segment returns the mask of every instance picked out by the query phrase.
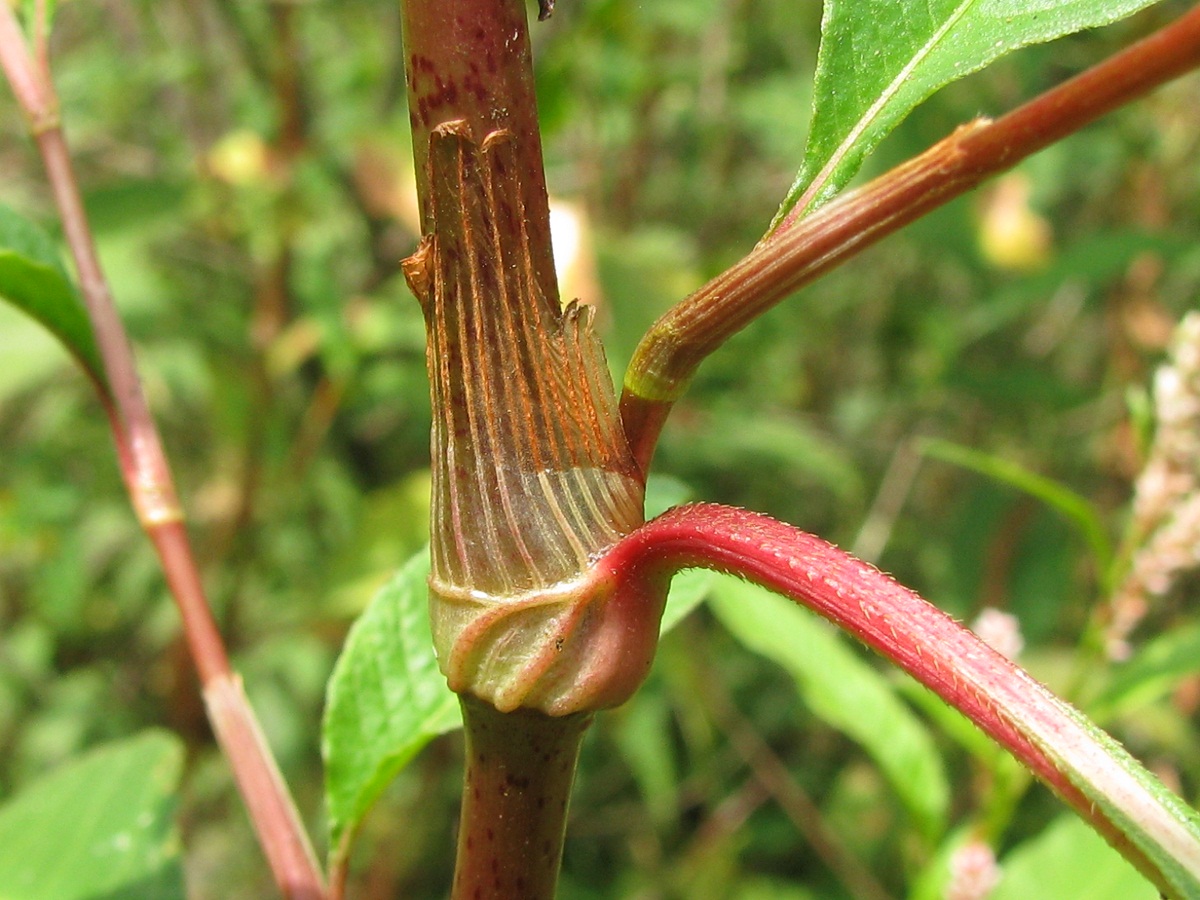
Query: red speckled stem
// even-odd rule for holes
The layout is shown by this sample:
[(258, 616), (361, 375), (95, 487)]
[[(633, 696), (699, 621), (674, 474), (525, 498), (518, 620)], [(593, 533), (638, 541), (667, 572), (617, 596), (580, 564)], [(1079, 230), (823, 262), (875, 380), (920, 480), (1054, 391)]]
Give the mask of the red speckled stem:
[(410, 116), (419, 195), (423, 217), (428, 225), (430, 187), (425, 173), (431, 132), (440, 125), (460, 119), (466, 123), (471, 137), (480, 145), (491, 131), (509, 130), (518, 149), (525, 192), (524, 200), (534, 248), (549, 247), (549, 220), (525, 1), (519, 0), (408, 0), (402, 4)]

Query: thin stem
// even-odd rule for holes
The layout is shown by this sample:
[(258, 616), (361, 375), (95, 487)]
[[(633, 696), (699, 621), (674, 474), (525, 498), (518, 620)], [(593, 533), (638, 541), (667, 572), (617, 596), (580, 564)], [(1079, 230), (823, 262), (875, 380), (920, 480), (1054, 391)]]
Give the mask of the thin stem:
[(0, 63), (28, 120), (38, 146), (76, 268), (81, 291), (104, 367), (109, 392), (100, 393), (112, 428), (123, 478), (140, 522), (153, 543), (182, 620), (185, 637), (199, 675), (216, 737), (230, 763), (278, 885), (286, 898), (320, 900), (327, 893), (306, 833), (228, 657), (205, 595), (162, 444), (142, 391), (130, 343), (119, 317), (98, 257), (57, 113), (58, 103), (43, 53), (38, 52), (43, 65), (34, 65), (10, 4), (0, 2)]
[(560, 865), (568, 804), (581, 741), (592, 717), (580, 714), (554, 718), (528, 709), (504, 714), (470, 695), (462, 695), (467, 760), (452, 900), (553, 900)]
[(12, 6), (6, 3), (0, 6), (0, 64), (22, 111), (27, 119), (30, 131), (35, 134), (58, 122), (58, 104), (49, 80), (41, 77), (42, 69), (33, 62)]
[(757, 513), (709, 504), (676, 508), (634, 532), (597, 561), (593, 575), (635, 585), (684, 568), (703, 567), (741, 576), (813, 609), (900, 666), (971, 720), (1021, 761), (1154, 882), (1171, 896), (1188, 896), (1200, 883), (1200, 825), (1194, 812), (1154, 783), (1143, 769), (1114, 742), (1030, 676), (935, 607), (870, 566), (814, 536)]
[(1116, 108), (1200, 65), (1200, 6), (1164, 28), (1078, 76), (996, 120), (980, 119), (965, 125), (922, 154), (763, 240), (750, 254), (663, 315), (642, 338), (627, 371), (621, 404), (623, 424), (638, 463), (645, 472), (670, 408), (683, 393), (700, 362), (736, 332), (791, 293), (892, 232)]

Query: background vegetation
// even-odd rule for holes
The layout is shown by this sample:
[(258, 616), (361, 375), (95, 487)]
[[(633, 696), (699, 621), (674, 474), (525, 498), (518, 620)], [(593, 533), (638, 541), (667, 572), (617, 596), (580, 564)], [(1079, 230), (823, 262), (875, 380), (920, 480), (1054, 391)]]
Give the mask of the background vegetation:
[[(174, 464), (224, 631), (307, 821), (320, 822), (319, 726), (324, 685), (348, 626), (378, 585), (426, 540), (428, 417), (422, 318), (395, 265), (416, 243), (397, 5), (383, 0), (250, 4), (172, 0), (63, 3), (54, 44), (63, 112), (101, 248)], [(1116, 539), (1146, 447), (1148, 382), (1177, 320), (1200, 297), (1200, 81), (1193, 75), (1033, 159), (1009, 177), (907, 229), (752, 325), (705, 365), (666, 430), (656, 463), (661, 504), (692, 496), (756, 508), (842, 543), (965, 620), (992, 606), (1019, 616), (1034, 674), (1085, 702), (1109, 675), (1082, 641), (1089, 612), (1105, 598), (1088, 545), (1046, 502), (981, 475), (922, 456), (917, 437), (936, 436), (1017, 463), (1089, 498)], [(598, 302), (614, 372), (619, 375), (643, 329), (670, 304), (741, 256), (761, 234), (789, 184), (803, 147), (820, 5), (789, 0), (564, 0), (550, 23), (533, 28), (551, 193), (572, 205), (584, 227), (582, 272), (566, 291)], [(190, 889), (196, 898), (268, 896), (269, 878), (209, 734), (159, 571), (125, 499), (103, 419), (87, 385), (50, 337), (6, 307), (0, 314), (0, 796), (89, 747), (157, 722), (182, 734), (190, 747), (180, 811)], [(863, 751), (798, 694), (787, 672), (752, 654), (701, 609), (665, 639), (652, 679), (631, 705), (601, 719), (586, 744), (565, 855), (563, 897), (846, 897), (789, 815), (820, 824), (894, 896), (910, 894), (947, 832), (921, 825)], [(461, 765), (457, 736), (434, 743), (387, 794), (361, 841), (356, 897), (442, 897), (449, 879)], [(868, 166), (875, 172), (922, 149), (971, 116), (1004, 111), (1168, 19), (1187, 4), (1169, 2), (1118, 26), (1023, 51), (941, 93), (895, 132)], [(1192, 802), (1200, 789), (1199, 681), (1183, 680), (1105, 723)], [(949, 826), (991, 821), (1000, 852), (1040, 834), (1061, 809), (1040, 787), (1021, 795), (1013, 813), (995, 809), (1004, 768), (933, 727), (953, 787)], [(55, 227), (39, 168), (10, 96), (0, 97), (0, 201)], [(1196, 626), (1194, 578), (1156, 605), (1133, 643)], [(786, 767), (782, 787), (767, 774), (774, 759)]]

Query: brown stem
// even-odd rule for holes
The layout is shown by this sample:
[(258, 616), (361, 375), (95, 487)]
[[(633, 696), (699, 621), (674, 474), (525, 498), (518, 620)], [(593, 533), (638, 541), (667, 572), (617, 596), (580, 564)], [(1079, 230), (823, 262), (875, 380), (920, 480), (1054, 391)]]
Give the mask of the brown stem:
[(560, 864), (568, 803), (581, 741), (592, 717), (580, 714), (554, 718), (528, 709), (504, 714), (470, 695), (461, 696), (467, 755), (457, 859), (452, 900), (553, 900)]
[[(646, 672), (655, 628), (642, 630), (651, 639), (623, 648), (624, 627), (604, 597), (577, 598), (554, 590), (587, 567), (591, 554), (642, 522), (642, 494), (620, 432), (616, 401), (588, 310), (561, 307), (553, 270), (548, 211), (524, 0), (406, 0), (402, 5), (410, 112), (424, 240), (402, 268), (425, 313), (432, 400), (431, 621), (442, 670), (462, 699), (467, 745), (467, 766), (453, 895), (456, 900), (551, 900), (555, 890), (569, 795), (580, 741), (590, 716), (578, 710), (622, 701)], [(576, 646), (576, 631), (591, 643)]]
[(112, 429), (124, 481), (141, 524), (152, 541), (181, 616), (186, 641), (200, 677), (215, 734), (231, 765), (278, 884), (285, 897), (318, 900), (326, 895), (323, 880), (302, 823), (229, 661), (209, 606), (186, 531), (169, 466), (138, 377), (133, 353), (101, 268), (62, 130), (58, 125), (57, 100), (46, 64), (36, 67), (24, 43), (11, 6), (0, 3), (0, 61), (29, 123), (41, 154), (79, 280), (80, 288), (103, 363), (109, 392), (101, 394)]
[(642, 338), (627, 372), (621, 403), (623, 425), (637, 460), (645, 472), (671, 406), (682, 394), (700, 362), (725, 340), (789, 294), (894, 231), (1105, 114), (1200, 65), (1200, 8), (1195, 8), (1170, 25), (997, 120), (980, 119), (963, 126), (924, 153), (765, 239), (747, 256), (663, 315)]

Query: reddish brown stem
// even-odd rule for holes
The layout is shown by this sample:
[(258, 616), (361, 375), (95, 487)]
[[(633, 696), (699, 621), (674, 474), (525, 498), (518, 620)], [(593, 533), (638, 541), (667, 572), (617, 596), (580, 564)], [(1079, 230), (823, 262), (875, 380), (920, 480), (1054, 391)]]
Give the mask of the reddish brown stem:
[(1150, 36), (995, 121), (981, 119), (961, 127), (926, 152), (765, 239), (749, 255), (663, 315), (644, 336), (630, 364), (621, 401), (623, 424), (636, 458), (645, 472), (672, 403), (681, 396), (700, 362), (729, 337), (791, 293), (892, 232), (1107, 113), (1200, 65), (1200, 11), (1199, 7)]
[[(561, 310), (554, 276), (548, 210), (524, 0), (407, 0), (402, 4), (410, 114), (424, 237), (418, 252), (404, 262), (405, 275), (424, 309), (429, 336), (428, 360), (434, 406), (431, 607), (434, 634), (452, 687), (463, 694), (467, 764), (453, 896), (458, 900), (549, 900), (554, 894), (575, 760), (588, 715), (551, 716), (529, 707), (555, 707), (562, 671), (556, 661), (582, 658), (564, 635), (506, 612), (523, 595), (536, 596), (586, 567), (589, 553), (641, 522), (640, 483), (631, 476), (611, 387), (587, 314)], [(519, 642), (549, 634), (543, 648), (517, 647), (498, 631), (518, 622), (511, 637)], [(469, 622), (461, 613), (480, 601), (488, 608)], [(500, 649), (501, 665), (484, 662), (492, 647)], [(536, 602), (538, 617), (554, 607)], [(550, 678), (528, 675), (531, 667)]]
[(685, 568), (702, 567), (738, 575), (786, 596), (814, 610), (900, 666), (957, 709), (1018, 758), (1151, 879), (1164, 886), (1162, 874), (1144, 851), (1111, 817), (1114, 813), (1093, 802), (1075, 782), (1070, 770), (1088, 769), (1097, 782), (1111, 774), (1111, 796), (1139, 796), (1131, 808), (1143, 811), (1151, 801), (1106, 754), (1121, 753), (1110, 746), (1096, 753), (1097, 743), (1072, 711), (1029, 675), (935, 607), (870, 566), (818, 538), (757, 513), (709, 504), (696, 504), (672, 510), (626, 537), (596, 563), (596, 577), (610, 577), (634, 584)]
[(524, 205), (531, 247), (549, 248), (549, 219), (525, 0), (406, 0), (402, 4), (409, 104), (418, 192), (426, 234), (429, 230), (429, 186), (425, 177), (430, 135), (438, 126), (461, 119), (477, 144), (494, 131), (509, 131), (518, 150), (521, 181), (525, 187)]
[(285, 897), (318, 900), (326, 895), (323, 880), (302, 823), (229, 660), (203, 590), (165, 454), (138, 377), (133, 353), (99, 262), (57, 112), (57, 99), (40, 46), (38, 66), (29, 54), (11, 6), (0, 3), (0, 63), (27, 118), (41, 154), (79, 280), (80, 288), (102, 359), (108, 390), (100, 392), (113, 432), (122, 474), (140, 523), (153, 542), (182, 619), (185, 638), (201, 680), (215, 734), (230, 763), (279, 886)]
[(553, 900), (560, 863), (568, 804), (580, 744), (591, 718), (588, 714), (554, 717), (528, 710), (502, 714), (484, 702), (464, 694), (462, 702), (466, 740), (466, 772), (452, 900)]

